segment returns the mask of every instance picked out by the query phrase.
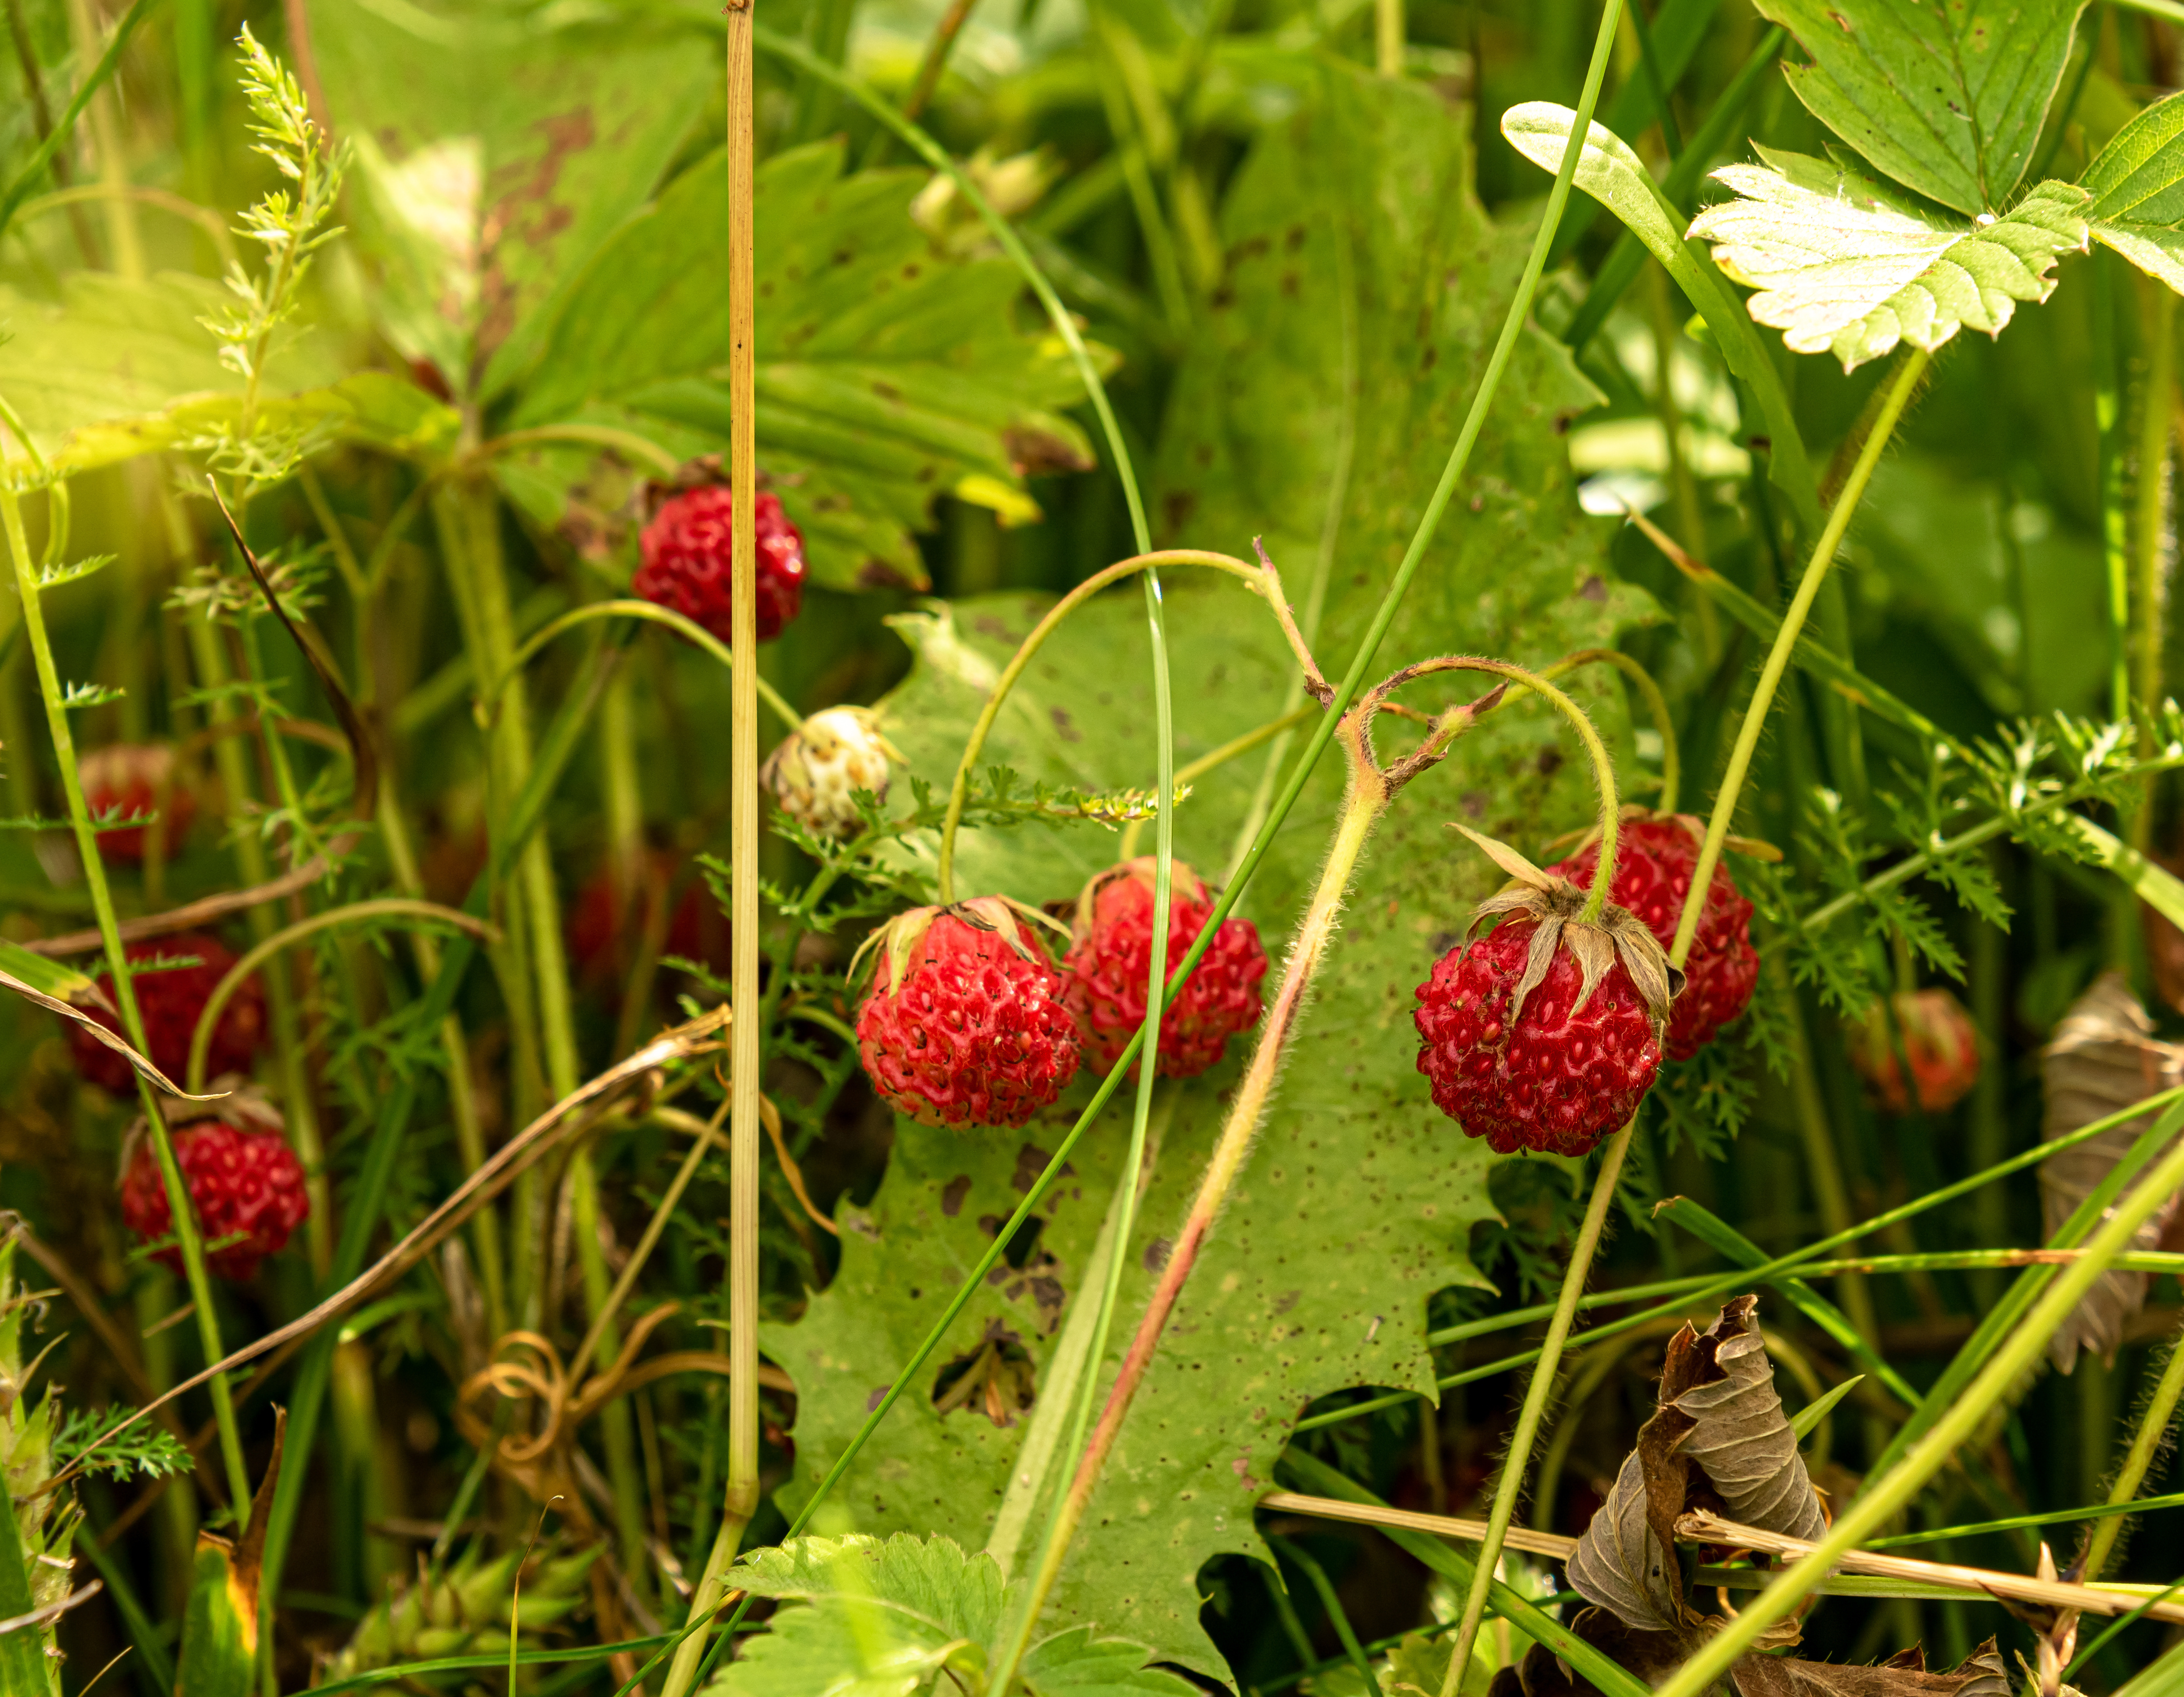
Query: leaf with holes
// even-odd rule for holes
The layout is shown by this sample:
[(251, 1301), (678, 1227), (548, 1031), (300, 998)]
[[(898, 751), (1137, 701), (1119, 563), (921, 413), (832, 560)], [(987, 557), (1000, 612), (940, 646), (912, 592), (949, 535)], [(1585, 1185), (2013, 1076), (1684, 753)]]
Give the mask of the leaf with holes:
[[(1222, 1666), (1200, 1623), (1201, 1567), (1222, 1552), (1264, 1553), (1251, 1515), (1299, 1416), (1312, 1400), (1354, 1385), (1425, 1389), (1435, 1372), (1424, 1341), (1429, 1295), (1479, 1277), (1467, 1256), (1474, 1226), (1490, 1216), (1490, 1152), (1433, 1111), (1416, 1068), (1412, 993), (1497, 876), (1474, 856), (1451, 865), (1443, 821), (1452, 814), (1528, 851), (1591, 816), (1591, 785), (1556, 720), (1534, 707), (1491, 717), (1406, 794), (1371, 844), (1255, 1151), (1197, 1265), (1102, 1479), (1044, 1625), (1096, 1624), (1215, 1677)], [(1357, 641), (1435, 480), (1415, 444), (1453, 438), (1523, 264), (1529, 231), (1492, 225), (1472, 194), (1467, 129), (1432, 91), (1329, 65), (1306, 109), (1256, 147), (1227, 199), (1221, 237), (1237, 261), (1172, 396), (1154, 498), (1170, 542), (1236, 550), (1263, 534), (1300, 609), (1320, 602), (1319, 649), (1339, 661)], [(1067, 1356), (1128, 1127), (1128, 1095), (1083, 1139), (1031, 1244), (1016, 1246), (836, 1494), (861, 1531), (933, 1528), (976, 1545), (992, 1535), (1017, 1573), (1039, 1523), (1020, 1512)], [(1534, 663), (1613, 641), (1647, 605), (1604, 571), (1605, 530), (1578, 511), (1559, 426), (1593, 398), (1557, 347), (1529, 336), (1475, 459), (1472, 497), (1452, 510), (1386, 643), (1389, 655), (1484, 651)], [(1072, 1120), (1090, 1083), (1081, 1078), (1061, 1108), (1017, 1133), (943, 1134), (900, 1122), (889, 1172), (867, 1210), (844, 1210), (842, 1274), (766, 1344), (799, 1384), (794, 1507), (840, 1449)], [(1076, 612), (1032, 663), (997, 721), (983, 760), (1033, 781), (1099, 789), (1152, 781), (1146, 621), (1128, 584)], [(1226, 578), (1174, 570), (1165, 576), (1181, 765), (1283, 714), (1295, 670), (1263, 604)], [(911, 771), (942, 789), (994, 678), (1048, 603), (1016, 594), (955, 603), (898, 620), (916, 661), (883, 709)], [(1111, 1360), (1117, 1358), (1198, 1184), (1245, 1045), (1208, 1076), (1159, 1085), (1150, 1123), (1158, 1153), (1127, 1259)], [(957, 854), (961, 892), (1063, 900), (1117, 855), (1115, 837), (1085, 824), (966, 831)], [(1277, 959), (1316, 876), (1343, 787), (1331, 752), (1290, 817), (1240, 907)], [(1206, 771), (1176, 815), (1178, 856), (1217, 878), (1269, 759), (1259, 750)], [(1618, 746), (1628, 734), (1613, 677), (1590, 668), (1569, 683)], [(1415, 690), (1418, 705), (1469, 698), (1486, 684), (1462, 676)], [(972, 1372), (1002, 1383), (940, 1413), (934, 1406)], [(1022, 1349), (1034, 1399), (1025, 1410), (1009, 1349)]]
[(1786, 345), (1800, 353), (1833, 352), (1847, 371), (1906, 342), (1930, 352), (1966, 326), (1998, 336), (2020, 301), (2043, 302), (2053, 289), (2053, 266), (2065, 253), (2085, 251), (2088, 239), (2085, 190), (2056, 181), (2040, 185), (2003, 216), (1967, 222), (1943, 220), (1834, 163), (1760, 147), (1765, 165), (1730, 165), (1713, 174), (1738, 196), (1703, 211), (1691, 224), (1691, 236), (1710, 242), (1717, 264), (1734, 280), (1758, 291), (1747, 303), (1755, 321), (1783, 331)]
[(1882, 172), (1917, 192), (1968, 215), (1999, 211), (2022, 178), (2063, 72), (2082, 0), (1756, 0), (1762, 14), (1789, 29), (1812, 62), (1783, 68), (1792, 89), (1812, 112)]

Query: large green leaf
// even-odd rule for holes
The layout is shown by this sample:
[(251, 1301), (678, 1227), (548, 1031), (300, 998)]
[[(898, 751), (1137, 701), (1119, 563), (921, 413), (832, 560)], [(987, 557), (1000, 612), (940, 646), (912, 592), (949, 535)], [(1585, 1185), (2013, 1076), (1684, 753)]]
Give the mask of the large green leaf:
[(2089, 165), (2080, 183), (2092, 196), (2084, 210), (2095, 236), (2172, 288), (2184, 292), (2184, 95), (2172, 95), (2145, 108), (2117, 132)]
[(361, 186), (348, 209), (357, 238), (387, 269), (391, 334), (405, 352), (433, 357), (452, 386), (490, 398), (515, 381), (535, 356), (545, 308), (612, 231), (649, 197), (699, 116), (717, 74), (716, 58), (675, 25), (576, 8), (519, 14), (426, 0), (309, 0), (315, 60), (337, 130), (365, 137)]
[[(138, 282), (95, 271), (70, 275), (57, 305), (0, 292), (0, 325), (12, 334), (0, 347), (0, 393), (15, 408), (48, 463), (59, 472), (75, 473), (153, 451), (187, 446), (233, 423), (240, 403), (242, 379), (220, 363), (214, 340), (200, 320), (227, 298), (218, 284), (175, 273)], [(258, 418), (262, 427), (366, 442), (396, 453), (430, 453), (453, 439), (458, 421), (454, 412), (407, 381), (370, 371), (344, 378), (312, 337), (295, 340), (270, 363)], [(28, 472), (28, 457), (12, 442), (0, 441), (1, 460), (20, 474)]]
[(1713, 242), (1714, 260), (1731, 278), (1758, 291), (1747, 303), (1755, 321), (1784, 331), (1786, 344), (1798, 353), (1832, 352), (1847, 370), (1889, 353), (1902, 341), (1930, 352), (1966, 326), (1998, 336), (2020, 301), (2044, 302), (2054, 287), (2052, 268), (2062, 254), (2085, 250), (2088, 239), (2084, 189), (2058, 182), (2042, 183), (2001, 218), (1943, 221), (1840, 165), (1760, 147), (1766, 165), (1729, 165), (1713, 174), (1738, 195), (1699, 214), (1691, 235)]
[[(762, 166), (756, 180), (757, 437), (761, 473), (804, 531), (816, 580), (844, 587), (873, 580), (922, 586), (925, 576), (911, 532), (930, 526), (934, 499), (945, 492), (996, 509), (1006, 523), (1039, 516), (1022, 485), (1026, 473), (1090, 466), (1089, 443), (1057, 410), (1082, 398), (1082, 385), (1059, 339), (1018, 324), (1021, 275), (1000, 258), (967, 259), (938, 250), (908, 214), (925, 175), (901, 170), (844, 175), (838, 141), (780, 155)], [(630, 428), (682, 454), (725, 448), (728, 432), (725, 158), (716, 153), (685, 173), (609, 245), (573, 289), (514, 415), (519, 426), (578, 421)], [(599, 472), (588, 457), (553, 452), (510, 463), (509, 488), (535, 517), (554, 523), (594, 528), (599, 498), (577, 482)]]
[(1755, 0), (1763, 14), (1790, 29), (1811, 63), (1784, 67), (1792, 88), (1812, 112), (1886, 175), (1916, 192), (1969, 216), (2000, 211), (2025, 173), (2069, 54), (2075, 19), (2086, 0)]
[[(1466, 1255), (1473, 1226), (1490, 1216), (1489, 1152), (1433, 1110), (1416, 1069), (1410, 993), (1497, 876), (1442, 826), (1451, 814), (1531, 847), (1589, 815), (1590, 785), (1554, 723), (1534, 707), (1491, 719), (1400, 800), (1373, 843), (1259, 1142), (1183, 1296), (1092, 1504), (1045, 1625), (1096, 1624), (1201, 1672), (1220, 1671), (1198, 1622), (1201, 1566), (1221, 1551), (1261, 1551), (1251, 1516), (1299, 1413), (1312, 1399), (1350, 1385), (1427, 1388), (1426, 1302), (1434, 1290), (1478, 1279)], [(1156, 462), (1170, 470), (1154, 493), (1167, 542), (1238, 549), (1263, 534), (1302, 609), (1325, 570), (1320, 652), (1337, 665), (1355, 643), (1437, 476), (1521, 268), (1528, 231), (1496, 230), (1473, 198), (1465, 115), (1430, 92), (1329, 66), (1313, 101), (1246, 160), (1222, 214), (1230, 275), (1179, 377)], [(1045, 1420), (1128, 1125), (1114, 1110), (1079, 1145), (1030, 1245), (1017, 1244), (839, 1491), (860, 1530), (933, 1527), (977, 1544), (1007, 1505), (1002, 1547), (1017, 1572), (1042, 1523), (1019, 1517), (1025, 1436)], [(1484, 652), (1535, 663), (1610, 640), (1645, 604), (1603, 576), (1604, 527), (1577, 512), (1559, 426), (1593, 398), (1557, 344), (1528, 337), (1459, 498), (1380, 657), (1382, 669), (1440, 652)], [(841, 1271), (800, 1322), (766, 1338), (798, 1383), (798, 1501), (892, 1377), (1071, 1121), (1067, 1104), (1018, 1132), (948, 1133), (900, 1123), (889, 1172), (868, 1210), (844, 1210)], [(987, 751), (1028, 779), (1107, 789), (1153, 777), (1147, 643), (1137, 592), (1126, 585), (1076, 614), (1028, 669)], [(1232, 582), (1170, 573), (1167, 611), (1183, 763), (1282, 711), (1294, 668), (1265, 609)], [(986, 688), (1045, 604), (1011, 595), (957, 604), (904, 623), (918, 660), (887, 705), (889, 733), (920, 776), (944, 787)], [(1162, 1084), (1153, 1108), (1158, 1158), (1124, 1261), (1118, 1353), (1196, 1185), (1242, 1054), (1200, 1080)], [(958, 862), (963, 893), (1062, 899), (1114, 854), (1113, 838), (1084, 826), (966, 832)], [(1342, 787), (1332, 754), (1291, 815), (1243, 904), (1275, 959), (1317, 870)], [(1262, 771), (1257, 754), (1209, 772), (1177, 815), (1178, 854), (1217, 876)], [(1028, 1411), (933, 1407), (944, 1366), (972, 1360), (987, 1339), (1022, 1352), (1039, 1399)], [(1612, 685), (1587, 672), (1574, 682), (1614, 737), (1624, 726)], [(1421, 702), (1481, 693), (1485, 680), (1458, 677), (1419, 689)]]
[[(1002, 1572), (989, 1555), (968, 1556), (951, 1539), (891, 1537), (809, 1538), (759, 1555), (735, 1568), (731, 1580), (753, 1594), (805, 1604), (776, 1614), (766, 1635), (752, 1639), (708, 1690), (722, 1697), (905, 1697), (922, 1690), (963, 1689), (943, 1672), (976, 1674), (986, 1668), (1006, 1616)], [(1196, 1689), (1174, 1675), (1146, 1666), (1146, 1648), (1078, 1628), (1051, 1635), (1032, 1647), (1021, 1669), (1023, 1683), (1035, 1697), (1188, 1697)]]

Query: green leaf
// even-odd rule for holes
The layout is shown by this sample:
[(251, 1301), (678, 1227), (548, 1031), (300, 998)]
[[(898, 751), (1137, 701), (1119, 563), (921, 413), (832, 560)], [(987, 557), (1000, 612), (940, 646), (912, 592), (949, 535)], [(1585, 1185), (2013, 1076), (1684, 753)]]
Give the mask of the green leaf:
[(2081, 0), (1755, 0), (1761, 14), (1789, 28), (1812, 63), (1784, 67), (1790, 85), (1810, 111), (1883, 172), (1917, 192), (1969, 216), (2000, 210), (2024, 175), (2068, 58)]
[(2184, 95), (2172, 95), (2145, 108), (2119, 130), (2090, 164), (2079, 182), (2092, 197), (2085, 209), (2094, 236), (2171, 287), (2184, 292)]
[[(58, 306), (0, 291), (0, 321), (12, 320), (19, 335), (0, 347), (0, 394), (14, 405), (54, 472), (66, 475), (210, 439), (237, 419), (242, 379), (220, 364), (214, 338), (201, 320), (226, 298), (217, 284), (172, 273), (140, 282), (92, 271), (70, 275)], [(383, 373), (364, 372), (343, 377), (310, 337), (304, 337), (272, 359), (258, 417), (262, 429), (370, 444), (389, 453), (429, 455), (454, 440), (458, 415), (413, 384)], [(27, 454), (8, 442), (0, 465), (26, 477), (31, 470)]]
[[(1000, 1567), (989, 1555), (969, 1556), (950, 1538), (891, 1537), (807, 1538), (759, 1554), (734, 1568), (730, 1581), (759, 1596), (793, 1600), (805, 1605), (777, 1612), (766, 1633), (746, 1641), (737, 1660), (706, 1689), (722, 1697), (806, 1697), (817, 1691), (848, 1697), (903, 1697), (934, 1688), (944, 1670), (983, 1674), (1006, 1615)], [(1196, 1689), (1173, 1674), (1146, 1666), (1145, 1646), (1098, 1638), (1089, 1627), (1051, 1635), (1031, 1648), (1020, 1672), (1034, 1697), (1188, 1697)], [(938, 1683), (940, 1690), (961, 1689), (961, 1679)]]
[(1786, 345), (1800, 353), (1833, 352), (1847, 371), (1906, 342), (1930, 352), (1966, 326), (1998, 336), (2020, 301), (2043, 302), (2053, 289), (2053, 266), (2063, 254), (2086, 249), (2086, 191), (2059, 181), (2042, 184), (2003, 216), (1964, 223), (1929, 214), (1848, 170), (1822, 160), (1760, 148), (1767, 165), (1730, 165), (1713, 174), (1739, 196), (1700, 213), (1690, 234), (1713, 242), (1714, 260), (1731, 279), (1758, 291), (1747, 303), (1755, 321), (1784, 331)]
[[(1403, 798), (1374, 839), (1255, 1152), (1199, 1263), (1087, 1514), (1085, 1542), (1063, 1572), (1045, 1626), (1096, 1623), (1196, 1672), (1221, 1672), (1200, 1624), (1199, 1569), (1223, 1550), (1264, 1554), (1251, 1516), (1297, 1417), (1312, 1400), (1358, 1384), (1424, 1390), (1435, 1372), (1424, 1340), (1431, 1293), (1479, 1279), (1467, 1255), (1474, 1224), (1490, 1216), (1490, 1152), (1434, 1111), (1417, 1071), (1411, 993), (1497, 878), (1483, 858), (1451, 850), (1448, 816), (1531, 846), (1591, 816), (1591, 784), (1555, 721), (1535, 706), (1491, 717)], [(1466, 128), (1432, 92), (1331, 65), (1297, 120), (1259, 142), (1228, 194), (1219, 235), (1235, 263), (1177, 381), (1158, 453), (1162, 542), (1241, 550), (1262, 534), (1300, 609), (1323, 570), (1323, 658), (1347, 656), (1431, 489), (1438, 459), (1418, 447), (1453, 438), (1523, 264), (1529, 231), (1494, 226), (1473, 197)], [(1061, 1330), (1074, 1318), (1125, 1139), (1127, 1104), (1088, 1133), (1007, 1270), (980, 1292), (835, 1497), (863, 1532), (931, 1528), (979, 1545), (1014, 1486), (1028, 1429), (1046, 1415)], [(1613, 640), (1647, 605), (1604, 570), (1608, 527), (1578, 511), (1560, 426), (1594, 398), (1557, 343), (1528, 336), (1455, 505), (1384, 648), (1384, 665), (1440, 652), (1489, 652), (1536, 662)], [(841, 1271), (795, 1326), (770, 1329), (765, 1346), (799, 1383), (794, 1506), (855, 1428), (1070, 1124), (1089, 1081), (1022, 1132), (967, 1138), (899, 1121), (889, 1172), (868, 1208), (843, 1210)], [(1124, 585), (1075, 614), (1044, 649), (997, 721), (984, 760), (1035, 782), (1104, 791), (1153, 777), (1146, 626), (1135, 587)], [(1181, 764), (1284, 713), (1295, 670), (1263, 604), (1227, 579), (1178, 570), (1165, 575)], [(898, 622), (917, 654), (910, 677), (885, 703), (888, 731), (916, 775), (943, 790), (991, 681), (1048, 602), (1015, 594), (955, 603)], [(1195, 1190), (1246, 1045), (1201, 1079), (1162, 1082), (1152, 1113), (1160, 1149), (1123, 1271), (1120, 1314), (1136, 1316)], [(961, 892), (1065, 900), (1116, 855), (1116, 839), (1094, 825), (967, 831), (958, 848)], [(1330, 752), (1242, 904), (1276, 960), (1317, 872), (1343, 787)], [(1268, 758), (1258, 751), (1207, 771), (1175, 815), (1178, 856), (1218, 878)], [(998, 1427), (980, 1405), (934, 1409), (940, 1374), (1006, 1333), (1039, 1399)], [(1618, 746), (1626, 724), (1613, 677), (1596, 668), (1569, 682)], [(1420, 706), (1483, 694), (1489, 680), (1457, 676), (1412, 691)]]
[[(1607, 207), (1663, 265), (1712, 331), (1726, 364), (1745, 385), (1762, 414), (1769, 433), (1770, 480), (1788, 496), (1807, 530), (1816, 531), (1819, 524), (1814, 476), (1788, 396), (1765, 345), (1739, 303), (1696, 248), (1685, 239), (1682, 214), (1668, 201), (1635, 153), (1614, 133), (1596, 122), (1591, 125), (1575, 175), (1575, 185)], [(1510, 108), (1501, 121), (1503, 136), (1524, 156), (1550, 173), (1557, 172), (1576, 114), (1552, 103), (1529, 103)]]
[[(927, 583), (911, 532), (931, 526), (935, 498), (945, 493), (996, 509), (1005, 524), (1039, 518), (1022, 481), (1028, 473), (1090, 467), (1090, 444), (1060, 410), (1082, 399), (1081, 383), (1059, 338), (1018, 323), (1022, 278), (1006, 261), (939, 251), (908, 214), (925, 174), (900, 170), (843, 175), (844, 147), (837, 141), (776, 156), (756, 175), (757, 441), (761, 474), (804, 532), (815, 581), (836, 586)], [(579, 421), (631, 429), (682, 457), (726, 449), (727, 326), (718, 281), (727, 270), (725, 155), (715, 153), (677, 179), (652, 209), (631, 220), (572, 290), (512, 420), (521, 428)], [(627, 492), (599, 469), (596, 450), (551, 449), (502, 462), (504, 487), (536, 520), (573, 532), (598, 554), (616, 540), (611, 513)]]
[(316, 66), (337, 133), (370, 136), (362, 193), (351, 198), (354, 235), (387, 282), (388, 337), (407, 353), (432, 359), (454, 391), (490, 399), (507, 389), (534, 360), (551, 305), (627, 216), (649, 197), (690, 132), (715, 85), (716, 66), (684, 30), (632, 14), (604, 17), (585, 8), (519, 15), (426, 0), (315, 0), (310, 18)]
[(110, 1009), (111, 1004), (98, 988), (95, 978), (62, 960), (38, 954), (11, 940), (0, 938), (0, 971), (25, 983), (41, 993), (68, 1002), (84, 1002)]

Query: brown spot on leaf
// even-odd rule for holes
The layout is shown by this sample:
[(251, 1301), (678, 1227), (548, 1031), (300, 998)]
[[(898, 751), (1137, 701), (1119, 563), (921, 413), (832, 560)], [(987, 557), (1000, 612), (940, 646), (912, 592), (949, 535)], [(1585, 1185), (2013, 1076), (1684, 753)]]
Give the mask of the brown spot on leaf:
[(1056, 704), (1049, 710), (1056, 728), (1057, 734), (1066, 742), (1073, 743), (1083, 741), (1083, 733), (1076, 729), (1067, 709)]
[(958, 1175), (944, 1187), (941, 1194), (941, 1207), (944, 1216), (951, 1218), (958, 1216), (972, 1183), (969, 1174)]

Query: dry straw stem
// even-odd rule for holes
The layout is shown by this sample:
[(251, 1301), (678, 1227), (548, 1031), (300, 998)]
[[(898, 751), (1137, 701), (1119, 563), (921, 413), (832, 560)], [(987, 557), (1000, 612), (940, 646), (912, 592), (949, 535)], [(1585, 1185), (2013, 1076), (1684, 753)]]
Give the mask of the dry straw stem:
[(474, 1212), (551, 1149), (556, 1134), (576, 1125), (592, 1125), (623, 1092), (650, 1087), (654, 1076), (668, 1065), (720, 1049), (717, 1033), (730, 1023), (730, 1010), (724, 1006), (670, 1030), (630, 1057), (583, 1084), (516, 1133), (375, 1264), (298, 1318), (250, 1342), (136, 1410), (86, 1449), (71, 1472), (119, 1433), (192, 1389), (315, 1331), (417, 1263)]
[[(1840, 1573), (1902, 1580), (1978, 1602), (1997, 1596), (2113, 1616), (2130, 1612), (2159, 1593), (2153, 1587), (2104, 1587), (2048, 1581), (2003, 1572), (1855, 1551), (1839, 1563)], [(1489, 1529), (1486, 1522), (1277, 1490), (1259, 1499), (1258, 1509), (1328, 1520), (1418, 1532), (1471, 1544), (1482, 1543)], [(1691, 1542), (1793, 1556), (1809, 1555), (1814, 1544), (1735, 1522), (1706, 1512), (1693, 1512), (1679, 1520), (1676, 1531)], [(1506, 1545), (1558, 1561), (1568, 1561), (1581, 1541), (1575, 1538), (1524, 1528), (1510, 1528)], [(2146, 1612), (2184, 1623), (2184, 1602), (2153, 1604)]]

